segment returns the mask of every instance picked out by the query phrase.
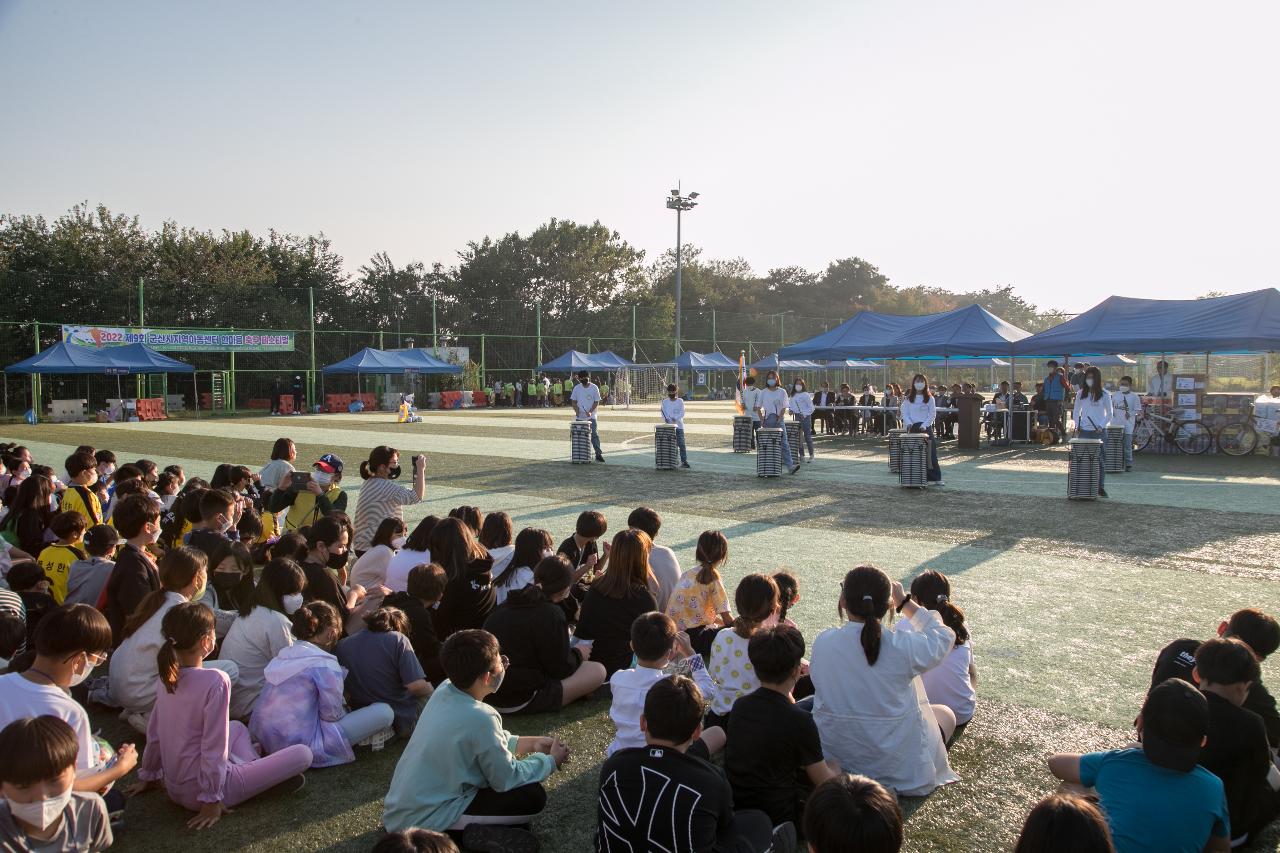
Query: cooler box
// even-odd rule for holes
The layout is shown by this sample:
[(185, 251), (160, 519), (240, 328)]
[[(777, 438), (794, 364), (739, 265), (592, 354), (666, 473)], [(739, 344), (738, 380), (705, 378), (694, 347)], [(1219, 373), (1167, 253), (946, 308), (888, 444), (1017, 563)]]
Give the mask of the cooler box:
[(591, 464), (593, 457), (593, 450), (591, 440), (591, 422), (587, 420), (574, 420), (571, 425), (571, 460), (573, 464)]
[(678, 445), (675, 424), (655, 424), (655, 469), (660, 470), (673, 470), (679, 468), (679, 462)]
[(907, 430), (902, 428), (895, 428), (888, 431), (889, 447), (889, 457), (888, 464), (890, 473), (900, 473), (900, 459), (901, 447), (900, 440), (903, 435), (907, 434)]
[(924, 433), (910, 433), (903, 431), (897, 438), (899, 445), (898, 471), (900, 487), (921, 488), (926, 486), (929, 461), (928, 435)]
[(1105, 429), (1105, 473), (1123, 473), (1125, 469), (1124, 462), (1124, 447), (1125, 437), (1123, 425), (1108, 425)]
[(783, 469), (782, 460), (782, 440), (783, 430), (779, 428), (762, 428), (757, 432), (757, 477), (776, 477), (781, 475)]
[(753, 432), (753, 419), (748, 415), (738, 415), (733, 418), (732, 450), (736, 453), (746, 453), (751, 451)]
[(1100, 459), (1103, 443), (1101, 439), (1074, 438), (1069, 440), (1068, 498), (1072, 500), (1096, 500), (1099, 495)]

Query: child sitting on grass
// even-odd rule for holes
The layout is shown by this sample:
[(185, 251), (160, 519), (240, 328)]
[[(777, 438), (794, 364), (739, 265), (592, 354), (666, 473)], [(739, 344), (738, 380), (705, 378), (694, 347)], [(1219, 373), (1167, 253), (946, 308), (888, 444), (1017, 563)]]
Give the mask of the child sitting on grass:
[(810, 853), (896, 853), (901, 849), (904, 839), (902, 814), (895, 795), (876, 781), (864, 776), (841, 774), (819, 785), (809, 798), (804, 812), (803, 831)]
[(75, 731), (61, 718), (46, 715), (15, 720), (0, 732), (0, 849), (16, 851), (101, 851), (111, 846), (113, 838), (106, 806), (101, 796), (93, 792), (73, 791), (79, 747)]
[[(836, 774), (824, 760), (819, 733), (810, 713), (796, 707), (791, 694), (800, 675), (805, 643), (798, 629), (781, 625), (755, 633), (748, 642), (748, 657), (762, 686), (736, 700), (730, 717), (724, 767), (733, 789), (736, 808), (757, 808), (768, 814), (775, 826), (788, 821), (799, 822), (807, 792)], [(806, 777), (809, 784), (799, 782)]]
[(63, 603), (68, 591), (68, 583), (72, 564), (85, 558), (82, 541), (87, 525), (84, 516), (72, 510), (56, 514), (50, 522), (50, 530), (58, 541), (49, 544), (39, 554), (38, 562), (50, 581), (50, 593), (58, 604)]
[[(948, 579), (940, 572), (929, 570), (916, 577), (911, 584), (911, 598), (918, 606), (937, 612), (943, 623), (956, 634), (955, 643), (948, 655), (940, 664), (922, 674), (921, 678), (930, 703), (944, 705), (955, 714), (957, 727), (965, 725), (972, 719), (976, 706), (976, 685), (978, 676), (972, 654), (971, 637), (963, 611), (951, 601), (951, 587)], [(905, 631), (913, 627), (909, 619), (900, 623)]]
[(739, 614), (732, 627), (716, 633), (708, 661), (708, 670), (714, 683), (710, 696), (710, 708), (707, 718), (708, 724), (726, 726), (735, 701), (761, 686), (748, 655), (748, 644), (752, 636), (777, 609), (778, 603), (777, 585), (770, 576), (756, 573), (745, 576), (739, 583), (735, 593), (735, 606)]
[[(631, 648), (635, 655), (637, 667), (616, 671), (609, 682), (612, 694), (612, 702), (609, 713), (616, 727), (616, 735), (607, 747), (606, 757), (621, 749), (644, 746), (645, 740), (640, 721), (647, 693), (654, 684), (666, 677), (665, 668), (678, 656), (683, 666), (704, 692), (713, 687), (702, 660), (692, 649), (687, 636), (677, 632), (675, 621), (663, 614), (655, 611), (638, 616), (630, 626)], [(706, 758), (722, 749), (726, 740), (724, 730), (714, 726), (703, 730), (701, 737), (691, 747), (694, 753)]]
[(115, 565), (113, 556), (120, 539), (117, 529), (107, 524), (99, 524), (92, 527), (83, 535), (83, 547), (86, 557), (71, 564), (68, 577), (67, 594), (63, 604), (83, 603), (94, 607), (98, 602)]
[(727, 559), (728, 543), (722, 532), (708, 530), (699, 535), (695, 554), (696, 566), (680, 576), (672, 592), (665, 613), (675, 621), (678, 630), (687, 633), (694, 651), (704, 656), (709, 653), (716, 634), (722, 628), (732, 624), (733, 618), (729, 610), (727, 594), (720, 575), (720, 569)]
[(553, 737), (516, 737), (503, 729), (501, 714), (483, 701), (501, 685), (506, 666), (496, 638), (484, 630), (461, 630), (447, 639), (440, 655), (448, 679), (434, 693), (398, 762), (384, 804), (383, 823), (390, 832), (417, 827), (439, 831), (464, 830), (464, 848), (525, 850), (536, 849), (536, 840), (522, 828), (547, 805), (543, 782), (569, 758), (568, 747)]
[(1116, 853), (1105, 817), (1097, 805), (1081, 796), (1063, 793), (1055, 793), (1041, 800), (1030, 812), (1019, 837), (1014, 853)]
[(1136, 724), (1141, 747), (1086, 754), (1056, 754), (1049, 759), (1049, 771), (1064, 782), (1096, 789), (1117, 849), (1123, 853), (1146, 851), (1153, 853), (1225, 853), (1231, 849), (1229, 813), (1222, 780), (1197, 764), (1209, 731), (1208, 700), (1188, 682), (1170, 678), (1150, 690)]

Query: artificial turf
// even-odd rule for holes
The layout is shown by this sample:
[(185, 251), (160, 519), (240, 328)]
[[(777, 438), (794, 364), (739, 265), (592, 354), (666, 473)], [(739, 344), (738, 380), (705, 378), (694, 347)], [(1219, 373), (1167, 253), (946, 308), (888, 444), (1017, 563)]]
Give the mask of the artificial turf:
[[(1280, 612), (1280, 464), (1270, 458), (1139, 456), (1137, 472), (1108, 479), (1112, 503), (1065, 501), (1065, 457), (1060, 449), (1016, 448), (978, 455), (944, 451), (945, 490), (902, 491), (885, 470), (883, 446), (868, 440), (822, 439), (817, 462), (788, 479), (757, 480), (752, 457), (728, 453), (728, 406), (695, 403), (689, 423), (692, 471), (653, 471), (650, 411), (603, 412), (600, 429), (609, 461), (605, 466), (569, 466), (565, 411), (450, 412), (413, 425), (394, 425), (387, 414), (170, 421), (155, 424), (4, 427), (3, 440), (25, 442), (42, 459), (59, 460), (81, 442), (114, 449), (122, 461), (144, 456), (206, 477), (218, 461), (262, 465), (276, 436), (294, 435), (303, 461), (333, 450), (348, 460), (347, 489), (358, 490), (357, 463), (376, 442), (428, 455), (428, 498), (405, 513), (410, 521), (464, 503), (511, 512), (515, 526), (546, 526), (559, 541), (583, 508), (602, 508), (615, 530), (636, 505), (649, 504), (663, 514), (662, 540), (688, 565), (700, 530), (719, 528), (731, 539), (726, 585), (749, 572), (790, 568), (801, 580), (801, 601), (791, 613), (809, 640), (836, 622), (837, 581), (851, 566), (871, 562), (904, 581), (928, 566), (948, 573), (973, 632), (980, 710), (950, 752), (962, 781), (919, 800), (905, 801), (908, 851), (1008, 849), (1029, 807), (1053, 786), (1043, 760), (1053, 749), (1088, 750), (1125, 744), (1157, 650), (1173, 637), (1209, 637), (1221, 617), (1244, 605)], [(131, 802), (116, 847), (123, 850), (368, 850), (377, 838), (382, 798), (401, 747), (394, 743), (378, 754), (360, 750), (355, 764), (310, 772), (303, 792), (256, 798), (203, 834), (185, 829), (186, 813), (155, 791)], [(582, 702), (559, 714), (508, 718), (508, 727), (520, 734), (558, 733), (570, 743), (574, 759), (550, 780), (550, 806), (534, 825), (546, 851), (588, 851), (594, 826), (596, 775), (612, 729), (604, 702)], [(115, 743), (136, 737), (104, 709), (92, 708), (94, 722)], [(1253, 849), (1276, 850), (1280, 831), (1271, 831)], [(1263, 677), (1280, 684), (1280, 667), (1268, 661)]]

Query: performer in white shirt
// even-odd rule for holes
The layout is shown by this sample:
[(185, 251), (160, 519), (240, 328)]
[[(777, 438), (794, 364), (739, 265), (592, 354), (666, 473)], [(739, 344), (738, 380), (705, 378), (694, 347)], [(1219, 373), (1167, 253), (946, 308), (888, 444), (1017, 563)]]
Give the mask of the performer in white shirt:
[(782, 452), (784, 464), (793, 475), (801, 467), (794, 463), (783, 419), (790, 402), (786, 391), (781, 387), (777, 372), (772, 370), (766, 374), (766, 388), (757, 392), (756, 405), (760, 413), (761, 423), (766, 428), (782, 428)]
[(759, 389), (756, 388), (756, 380), (754, 376), (748, 376), (743, 380), (742, 399), (743, 407), (752, 419), (752, 451), (756, 446), (756, 435), (761, 425), (758, 403)]
[(1147, 378), (1147, 396), (1156, 397), (1167, 403), (1172, 401), (1173, 393), (1173, 378), (1168, 372), (1168, 362), (1162, 359), (1156, 363), (1156, 374)]
[(1102, 451), (1099, 456), (1099, 497), (1107, 497), (1104, 480), (1106, 464), (1105, 427), (1112, 421), (1114, 414), (1111, 394), (1104, 388), (1100, 372), (1096, 365), (1086, 369), (1083, 392), (1076, 398), (1073, 414), (1079, 438), (1103, 439)]
[[(813, 430), (813, 418), (815, 407), (812, 396), (807, 390), (803, 379), (797, 378), (794, 383), (790, 406), (793, 413), (798, 417), (803, 438), (807, 446), (809, 455), (808, 462), (812, 462), (814, 455), (812, 436)], [(799, 458), (803, 461), (805, 446), (800, 446), (799, 451)]]
[(1142, 408), (1141, 397), (1132, 390), (1133, 379), (1129, 376), (1123, 376), (1120, 380), (1117, 392), (1111, 395), (1114, 420), (1123, 424), (1125, 433), (1124, 452), (1125, 471), (1131, 471), (1133, 466), (1133, 437), (1136, 419)]
[(604, 462), (597, 427), (597, 410), (601, 401), (601, 395), (598, 386), (591, 382), (587, 371), (580, 371), (577, 376), (578, 384), (573, 388), (570, 396), (575, 414), (575, 419), (582, 420), (589, 420), (591, 425), (591, 439), (597, 462)]
[(667, 389), (667, 398), (661, 402), (661, 413), (665, 423), (676, 425), (676, 435), (682, 468), (690, 468), (687, 457), (683, 418), (685, 414), (685, 403), (678, 395), (678, 387), (674, 384), (668, 384)]
[(928, 436), (930, 460), (926, 479), (928, 484), (940, 486), (944, 485), (937, 455), (937, 442), (934, 427), (936, 419), (936, 399), (928, 392), (928, 380), (926, 376), (918, 373), (913, 377), (911, 389), (904, 397), (899, 407), (903, 425), (911, 432), (925, 432)]

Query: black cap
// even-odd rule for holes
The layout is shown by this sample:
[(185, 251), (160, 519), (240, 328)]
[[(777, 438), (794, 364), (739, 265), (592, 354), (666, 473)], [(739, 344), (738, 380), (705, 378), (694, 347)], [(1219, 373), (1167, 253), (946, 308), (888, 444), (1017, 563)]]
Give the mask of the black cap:
[(1207, 701), (1203, 694), (1188, 682), (1174, 678), (1164, 681), (1150, 690), (1142, 710), (1142, 742), (1144, 754), (1154, 765), (1182, 772), (1190, 772), (1198, 763), (1203, 742), (1209, 727), (1209, 710)]
[(1173, 641), (1159, 652), (1152, 675), (1151, 688), (1171, 678), (1178, 678), (1193, 684), (1197, 682), (1193, 675), (1196, 662), (1195, 654), (1200, 645), (1200, 641), (1185, 638)]

